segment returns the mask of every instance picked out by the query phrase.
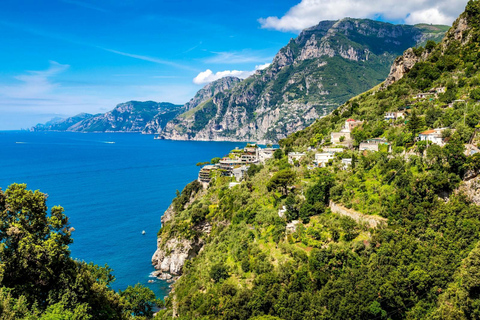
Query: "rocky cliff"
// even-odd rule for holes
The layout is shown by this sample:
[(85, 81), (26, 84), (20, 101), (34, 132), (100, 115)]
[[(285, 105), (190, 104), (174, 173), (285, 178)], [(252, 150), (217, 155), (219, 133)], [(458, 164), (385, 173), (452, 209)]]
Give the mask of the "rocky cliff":
[(219, 93), (190, 110), (176, 117), (159, 132), (164, 139), (199, 140), (261, 141), (275, 141), (307, 126), (320, 116), (325, 115), (350, 98), (378, 84), (384, 80), (394, 59), (406, 49), (432, 39), (437, 40), (443, 36), (446, 28), (442, 26), (416, 26), (396, 25), (370, 20), (345, 18), (337, 21), (324, 21), (313, 27), (305, 30), (295, 39), (279, 51), (268, 68), (257, 72), (228, 91)]
[(92, 115), (90, 114), (81, 114), (50, 125), (38, 125), (31, 130), (36, 131), (65, 131), (88, 132), (142, 132), (148, 123), (154, 120), (159, 127), (163, 126), (177, 115), (182, 106), (169, 103), (148, 101), (143, 102), (137, 101), (129, 101), (129, 102), (118, 104), (113, 110), (103, 114)]
[[(228, 91), (234, 86), (240, 82), (241, 82), (241, 79), (234, 77), (225, 77), (218, 80), (212, 82), (207, 85), (196, 93), (194, 97), (182, 107), (178, 114), (184, 113), (196, 108), (201, 104), (210, 99), (217, 94)], [(151, 134), (160, 133), (163, 128), (167, 125), (168, 127), (167, 131), (172, 131), (174, 128), (174, 122), (169, 122), (168, 123), (160, 122), (165, 119), (160, 117), (162, 116), (160, 115), (153, 117), (153, 119), (147, 123), (143, 131), (145, 133)]]

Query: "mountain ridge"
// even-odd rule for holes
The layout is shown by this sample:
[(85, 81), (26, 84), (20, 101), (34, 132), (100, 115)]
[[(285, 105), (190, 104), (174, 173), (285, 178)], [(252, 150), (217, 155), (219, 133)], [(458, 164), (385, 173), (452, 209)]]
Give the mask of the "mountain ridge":
[[(443, 36), (445, 30), (440, 26), (416, 26), (396, 25), (365, 19), (346, 18), (335, 21), (322, 21), (318, 25), (304, 30), (277, 53), (269, 67), (256, 73), (235, 86), (228, 92), (214, 96), (210, 104), (200, 111), (201, 125), (195, 126), (195, 113), (187, 119), (176, 118), (158, 134), (166, 139), (183, 140), (221, 140), (274, 142), (310, 124), (321, 115), (325, 115), (350, 98), (383, 81), (387, 75), (393, 60), (407, 48), (430, 39), (438, 39), (439, 35)], [(350, 77), (351, 73), (359, 76)]]

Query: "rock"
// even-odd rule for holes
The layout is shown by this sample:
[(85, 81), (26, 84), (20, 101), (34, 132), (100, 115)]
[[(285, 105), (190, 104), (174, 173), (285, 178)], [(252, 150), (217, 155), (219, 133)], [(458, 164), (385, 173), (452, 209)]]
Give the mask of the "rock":
[(382, 86), (383, 90), (384, 89), (399, 80), (412, 69), (415, 64), (420, 61), (426, 59), (426, 55), (421, 57), (416, 56), (412, 48), (408, 48), (402, 55), (396, 59), (391, 67), (390, 73)]

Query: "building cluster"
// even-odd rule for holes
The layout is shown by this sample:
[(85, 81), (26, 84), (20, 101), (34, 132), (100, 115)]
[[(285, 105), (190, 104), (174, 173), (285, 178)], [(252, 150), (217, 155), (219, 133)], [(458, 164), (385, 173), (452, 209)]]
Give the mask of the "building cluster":
[(245, 177), (250, 165), (264, 164), (268, 159), (272, 158), (276, 148), (261, 148), (254, 144), (250, 144), (242, 149), (237, 148), (234, 150), (227, 156), (221, 159), (218, 163), (206, 165), (199, 170), (198, 181), (204, 183), (209, 183), (214, 172), (224, 176), (235, 177), (236, 181), (240, 181)]
[(418, 100), (425, 99), (438, 98), (438, 94), (444, 93), (446, 92), (446, 88), (444, 87), (437, 87), (439, 88), (434, 88), (430, 90), (427, 92), (422, 93), (418, 93), (415, 97), (415, 99), (420, 99)]
[[(326, 167), (329, 162), (333, 162), (336, 153), (342, 153), (344, 150), (344, 148), (337, 147), (339, 148), (323, 148), (321, 153), (315, 153), (314, 156), (313, 164), (310, 168)], [(288, 155), (288, 162), (293, 165), (297, 162), (299, 162), (302, 158), (306, 156), (306, 153), (290, 152)], [(351, 167), (352, 162), (352, 158), (342, 158), (343, 168), (344, 170), (350, 165)], [(316, 151), (314, 148), (309, 151)]]

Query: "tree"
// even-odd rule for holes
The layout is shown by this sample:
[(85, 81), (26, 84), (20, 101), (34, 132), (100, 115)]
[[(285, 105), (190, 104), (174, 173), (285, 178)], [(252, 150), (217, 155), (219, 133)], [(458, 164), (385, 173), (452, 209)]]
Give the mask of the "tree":
[(407, 126), (408, 130), (414, 134), (418, 133), (421, 128), (422, 124), (421, 123), (421, 119), (417, 116), (416, 111), (415, 109), (414, 109), (411, 116), (409, 122), (408, 120)]
[(289, 169), (283, 169), (274, 174), (274, 175), (267, 184), (267, 189), (270, 191), (277, 189), (281, 189), (283, 194), (286, 195), (288, 194), (288, 186), (292, 184), (295, 180), (295, 173)]
[(276, 149), (278, 150), (275, 150), (273, 155), (275, 159), (279, 160), (280, 159), (284, 156), (284, 155), (281, 149)]
[(209, 275), (211, 279), (212, 279), (216, 282), (221, 281), (219, 280), (227, 279), (229, 276), (227, 267), (222, 263), (218, 263), (216, 264), (215, 264), (211, 267)]
[(129, 285), (125, 291), (120, 291), (120, 296), (124, 298), (126, 303), (125, 312), (128, 314), (132, 314), (136, 316), (141, 316), (151, 318), (153, 315), (153, 308), (157, 305), (161, 304), (161, 301), (157, 300), (153, 291), (146, 287), (137, 284), (133, 287)]
[[(131, 313), (125, 310), (126, 300), (109, 287), (114, 278), (108, 266), (102, 267), (89, 263), (75, 261), (71, 258), (68, 246), (72, 241), (68, 220), (61, 206), (55, 206), (48, 212), (46, 202), (47, 196), (39, 191), (26, 190), (26, 184), (13, 184), (4, 192), (0, 192), (0, 318), (11, 319), (124, 319), (131, 318)], [(149, 303), (154, 303), (154, 295), (145, 293), (150, 289), (137, 289)], [(129, 307), (134, 309), (143, 307), (130, 301)]]
[(55, 289), (64, 270), (69, 268), (71, 263), (68, 246), (72, 241), (67, 218), (62, 207), (54, 206), (48, 214), (46, 202), (47, 196), (39, 191), (26, 190), (26, 184), (12, 184), (0, 198), (0, 244), (0, 267), (2, 274), (1, 285), (14, 289), (14, 293), (25, 295), (30, 302), (38, 301), (41, 305), (45, 303), (49, 291)]

